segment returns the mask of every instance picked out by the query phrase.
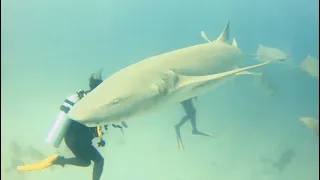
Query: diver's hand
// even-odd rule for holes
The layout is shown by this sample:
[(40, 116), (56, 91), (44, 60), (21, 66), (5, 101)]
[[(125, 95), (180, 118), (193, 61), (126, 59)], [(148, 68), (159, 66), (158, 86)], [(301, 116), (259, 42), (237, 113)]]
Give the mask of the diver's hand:
[(99, 143), (98, 141), (98, 147), (104, 147), (106, 143), (102, 138)]

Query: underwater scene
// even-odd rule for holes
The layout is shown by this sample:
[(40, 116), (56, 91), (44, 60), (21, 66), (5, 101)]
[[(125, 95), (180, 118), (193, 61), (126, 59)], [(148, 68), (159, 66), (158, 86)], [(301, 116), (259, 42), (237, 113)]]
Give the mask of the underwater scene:
[(266, 0), (200, 0), (196, 1), (160, 0), (149, 1), (145, 0), (126, 1), (120, 0), (73, 1), (69, 0), (1, 0), (1, 180), (228, 180), (319, 180), (319, 0)]

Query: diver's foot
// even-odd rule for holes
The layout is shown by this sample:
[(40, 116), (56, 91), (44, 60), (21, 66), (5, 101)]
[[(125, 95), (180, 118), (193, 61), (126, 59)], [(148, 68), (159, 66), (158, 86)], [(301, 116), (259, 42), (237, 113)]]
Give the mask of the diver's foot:
[(65, 158), (62, 156), (58, 156), (58, 157), (54, 162), (53, 160), (52, 164), (57, 165), (59, 165), (63, 167), (65, 166)]
[(201, 135), (203, 136), (214, 137), (210, 134), (204, 133), (197, 130), (192, 130), (192, 134), (197, 135)]

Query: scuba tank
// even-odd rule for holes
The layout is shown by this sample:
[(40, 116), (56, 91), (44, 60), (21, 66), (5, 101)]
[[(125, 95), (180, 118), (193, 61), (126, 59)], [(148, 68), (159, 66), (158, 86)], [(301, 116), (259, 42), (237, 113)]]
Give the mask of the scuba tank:
[(49, 134), (46, 139), (46, 142), (52, 146), (58, 149), (67, 131), (70, 126), (72, 121), (67, 115), (67, 114), (72, 107), (76, 102), (84, 97), (87, 93), (81, 89), (78, 91), (77, 91), (76, 95), (71, 96), (66, 99), (65, 99), (64, 103), (60, 106), (60, 110), (58, 114), (55, 122)]

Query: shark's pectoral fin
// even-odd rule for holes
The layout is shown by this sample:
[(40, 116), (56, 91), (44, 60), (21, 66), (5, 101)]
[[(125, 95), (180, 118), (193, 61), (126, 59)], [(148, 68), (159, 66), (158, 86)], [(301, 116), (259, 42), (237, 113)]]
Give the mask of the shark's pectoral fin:
[(192, 76), (178, 75), (179, 82), (177, 83), (176, 88), (182, 88), (188, 86), (200, 86), (203, 84), (209, 83), (209, 82), (222, 79), (227, 77), (235, 75), (248, 74), (254, 74), (249, 72), (246, 70), (254, 69), (263, 66), (264, 66), (271, 62), (265, 62), (259, 64), (242, 68), (240, 68), (229, 71), (216, 74), (203, 76)]

